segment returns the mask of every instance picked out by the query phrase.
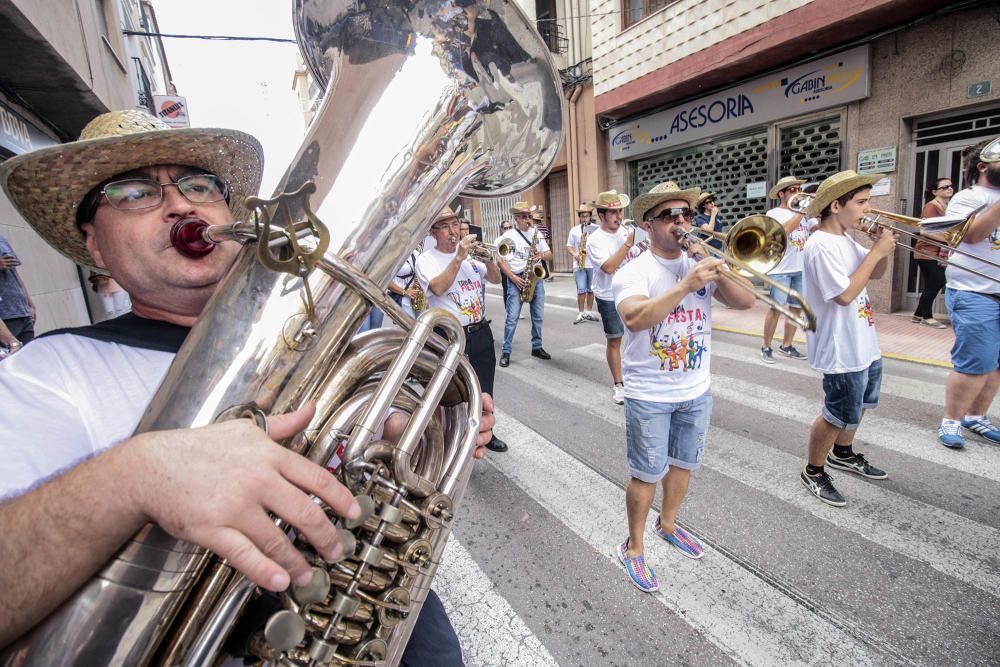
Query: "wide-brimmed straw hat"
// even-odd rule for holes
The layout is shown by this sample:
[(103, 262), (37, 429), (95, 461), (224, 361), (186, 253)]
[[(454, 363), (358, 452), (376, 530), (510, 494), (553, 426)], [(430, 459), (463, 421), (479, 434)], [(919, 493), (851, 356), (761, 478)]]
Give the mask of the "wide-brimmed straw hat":
[(628, 206), (631, 200), (627, 194), (619, 193), (615, 190), (599, 193), (595, 205), (595, 209), (621, 210)]
[(779, 197), (779, 193), (785, 189), (797, 185), (801, 185), (807, 182), (805, 179), (800, 179), (793, 176), (787, 176), (778, 180), (768, 193), (768, 197), (771, 199), (776, 199)]
[(432, 224), (432, 225), (444, 221), (454, 219), (459, 219), (459, 216), (455, 212), (450, 206), (446, 206), (436, 217)]
[(537, 205), (532, 207), (531, 211), (531, 215), (533, 220), (540, 221), (544, 220), (544, 207)]
[(886, 176), (882, 174), (873, 174), (859, 175), (853, 170), (847, 170), (835, 174), (822, 181), (807, 212), (807, 216), (811, 218), (819, 217), (822, 211), (832, 202), (842, 196), (858, 188), (870, 186)]
[(526, 214), (530, 215), (534, 207), (530, 203), (523, 201), (517, 201), (510, 209), (510, 213), (514, 215), (521, 214)]
[(48, 243), (78, 264), (93, 267), (94, 263), (86, 247), (83, 234), (76, 224), (77, 209), (86, 195), (99, 184), (119, 174), (140, 168), (162, 164), (170, 164), (194, 167), (208, 171), (224, 179), (230, 187), (230, 208), (236, 218), (242, 217), (245, 197), (256, 194), (262, 176), (263, 151), (258, 141), (250, 135), (235, 130), (191, 128), (173, 129), (149, 114), (138, 110), (106, 112), (92, 120), (83, 130), (78, 141), (48, 147), (17, 156), (0, 165), (0, 184), (21, 215)]
[(696, 207), (700, 209), (709, 199), (715, 199), (716, 197), (715, 193), (709, 192), (702, 192), (699, 196), (696, 205)]
[(586, 213), (593, 213), (593, 208), (588, 204), (584, 202), (579, 205), (576, 211), (577, 214)]
[(665, 201), (674, 200), (682, 200), (688, 203), (689, 208), (695, 208), (702, 190), (698, 187), (685, 189), (681, 189), (675, 182), (668, 181), (656, 185), (648, 192), (637, 197), (632, 208), (633, 217), (639, 221), (643, 221), (646, 212)]

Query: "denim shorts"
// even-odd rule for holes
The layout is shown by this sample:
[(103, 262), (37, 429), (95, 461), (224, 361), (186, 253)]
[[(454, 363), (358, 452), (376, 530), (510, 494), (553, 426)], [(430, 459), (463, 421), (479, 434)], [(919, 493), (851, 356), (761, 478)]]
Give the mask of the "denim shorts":
[(624, 326), (620, 316), (615, 306), (614, 301), (595, 298), (599, 314), (600, 314), (605, 334), (608, 339), (613, 339), (622, 338), (624, 331)]
[(838, 428), (852, 430), (859, 426), (863, 410), (877, 407), (879, 398), (882, 375), (882, 360), (878, 359), (872, 362), (868, 368), (860, 371), (844, 373), (823, 374), (823, 387), (825, 396), (823, 414), (825, 421)]
[(574, 276), (577, 290), (577, 294), (592, 293), (593, 268), (583, 268), (585, 269), (574, 268)]
[(972, 292), (947, 288), (946, 293), (946, 302), (954, 332), (954, 342), (951, 352), (952, 365), (956, 372), (971, 375), (978, 375), (991, 373), (1000, 367), (1000, 303), (988, 296)]
[(625, 398), (625, 408), (628, 468), (631, 477), (647, 483), (657, 483), (663, 478), (671, 465), (688, 470), (697, 470), (702, 464), (706, 436), (713, 402), (711, 391), (707, 390), (704, 394), (692, 400), (678, 403), (663, 403)]
[[(785, 273), (771, 275), (767, 276), (774, 281), (792, 289), (801, 294), (803, 288), (802, 279), (802, 271)], [(783, 306), (788, 305), (792, 307), (799, 307), (799, 301), (793, 297), (791, 298), (783, 291), (770, 287), (770, 297), (779, 304)]]

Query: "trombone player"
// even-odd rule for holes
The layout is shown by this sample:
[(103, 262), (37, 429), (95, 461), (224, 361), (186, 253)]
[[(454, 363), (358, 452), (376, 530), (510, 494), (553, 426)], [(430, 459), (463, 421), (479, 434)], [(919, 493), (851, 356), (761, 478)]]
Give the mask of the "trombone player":
[[(951, 353), (953, 369), (947, 380), (944, 417), (939, 428), (939, 440), (945, 447), (960, 448), (964, 446), (963, 428), (995, 443), (1000, 442), (1000, 428), (992, 424), (987, 413), (1000, 383), (1000, 272), (995, 265), (1000, 248), (1000, 144), (1000, 137), (985, 146), (979, 145), (968, 151), (966, 166), (966, 182), (971, 185), (952, 196), (946, 214), (963, 217), (984, 206), (967, 231), (958, 249), (975, 257), (952, 252), (946, 272), (946, 302), (954, 329), (955, 341)], [(965, 269), (965, 267), (986, 275), (978, 275)]]

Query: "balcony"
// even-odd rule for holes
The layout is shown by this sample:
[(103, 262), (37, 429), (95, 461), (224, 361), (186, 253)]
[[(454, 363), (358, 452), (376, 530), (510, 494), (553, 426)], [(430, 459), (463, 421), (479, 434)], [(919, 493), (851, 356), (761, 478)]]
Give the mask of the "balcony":
[(568, 52), (569, 40), (564, 35), (563, 28), (558, 24), (556, 19), (539, 19), (536, 23), (538, 31), (550, 52), (557, 54), (564, 54)]

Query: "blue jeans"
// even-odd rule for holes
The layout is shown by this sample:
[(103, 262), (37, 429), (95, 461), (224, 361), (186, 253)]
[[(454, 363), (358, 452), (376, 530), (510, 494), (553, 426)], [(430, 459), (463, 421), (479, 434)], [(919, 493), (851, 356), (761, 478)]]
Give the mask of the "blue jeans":
[[(506, 317), (504, 329), (504, 339), (502, 349), (502, 354), (511, 354), (513, 338), (518, 324), (518, 319), (521, 309), (520, 293), (516, 286), (504, 275), (504, 282), (507, 286), (506, 307)], [(538, 279), (530, 306), (532, 329), (532, 350), (542, 347), (542, 329), (544, 306), (544, 281)]]
[[(803, 288), (802, 281), (802, 271), (796, 272), (768, 275), (772, 280), (801, 294)], [(790, 298), (786, 292), (770, 287), (770, 297), (779, 304), (783, 306), (800, 307), (798, 300), (794, 297)]]
[(381, 328), (384, 320), (384, 314), (378, 307), (373, 307), (366, 318), (362, 323), (357, 333), (361, 333), (373, 329)]
[(946, 304), (951, 318), (954, 331), (954, 342), (951, 353), (953, 367), (956, 372), (969, 375), (979, 375), (991, 373), (1000, 367), (1000, 303), (988, 296), (972, 292), (946, 288)]
[(628, 467), (630, 476), (646, 483), (658, 483), (665, 475), (671, 466), (689, 470), (696, 470), (702, 466), (705, 441), (713, 404), (712, 392), (708, 390), (700, 396), (692, 400), (676, 403), (661, 403), (625, 398), (625, 411)]
[(592, 287), (593, 273), (594, 269), (590, 268), (578, 269), (580, 268), (574, 268), (574, 276), (577, 292), (577, 294), (583, 294), (593, 292)]
[(844, 373), (824, 374), (823, 379), (824, 398), (823, 419), (833, 426), (842, 429), (853, 430), (858, 428), (864, 410), (876, 408), (879, 400), (882, 375), (882, 359), (876, 359), (866, 370)]

